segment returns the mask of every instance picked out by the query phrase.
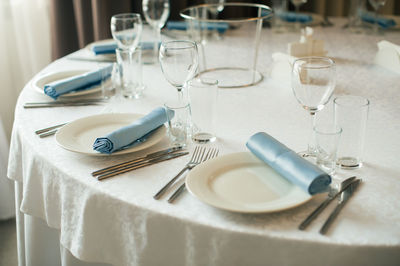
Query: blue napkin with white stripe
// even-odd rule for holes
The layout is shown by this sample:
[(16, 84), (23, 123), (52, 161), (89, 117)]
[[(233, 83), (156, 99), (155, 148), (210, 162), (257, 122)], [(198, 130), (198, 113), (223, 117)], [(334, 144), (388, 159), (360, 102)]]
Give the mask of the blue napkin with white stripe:
[(92, 71), (79, 75), (52, 82), (44, 85), (44, 93), (49, 96), (56, 100), (59, 96), (73, 91), (86, 90), (98, 85), (101, 84), (102, 80), (107, 79), (111, 75), (112, 69), (112, 63), (111, 65), (97, 70)]
[[(108, 42), (110, 43), (101, 43), (93, 45), (91, 49), (95, 55), (104, 54), (114, 54), (116, 49), (118, 48), (117, 43), (113, 42)], [(139, 45), (140, 46), (142, 50), (149, 50), (153, 49), (154, 43), (155, 42), (140, 42)], [(159, 41), (158, 46), (160, 46), (161, 42), (160, 43)]]
[[(212, 30), (216, 30), (220, 33), (224, 33), (225, 31), (229, 29), (229, 24), (224, 22), (203, 22), (199, 24), (204, 28), (202, 29)], [(187, 30), (188, 26), (188, 23), (185, 21), (168, 21), (166, 25), (166, 28), (169, 30)]]
[(247, 147), (254, 155), (267, 164), (277, 172), (287, 179), (301, 188), (305, 191), (312, 195), (318, 193), (325, 192), (331, 182), (331, 177), (317, 166), (311, 163), (269, 135), (263, 132), (259, 132), (252, 136), (250, 138), (246, 144)]
[(367, 12), (365, 12), (361, 14), (361, 16), (362, 20), (369, 23), (374, 23), (377, 21), (379, 26), (383, 28), (384, 29), (390, 28), (396, 26), (396, 21), (390, 18), (380, 17), (375, 18), (374, 14)]
[(158, 107), (145, 116), (135, 121), (131, 124), (114, 131), (103, 137), (100, 137), (96, 139), (93, 145), (93, 149), (101, 153), (110, 154), (116, 151), (132, 147), (135, 143), (140, 142), (141, 138), (145, 137), (150, 134), (156, 129), (164, 124), (168, 120), (167, 111), (164, 107)]

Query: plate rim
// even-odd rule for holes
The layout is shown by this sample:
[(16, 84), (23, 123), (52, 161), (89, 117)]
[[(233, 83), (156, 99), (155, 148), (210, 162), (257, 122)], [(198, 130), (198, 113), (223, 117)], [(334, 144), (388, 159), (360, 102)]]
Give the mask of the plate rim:
[(140, 151), (150, 147), (159, 143), (164, 137), (166, 133), (166, 128), (163, 124), (158, 130), (157, 128), (155, 132), (158, 139), (155, 139), (153, 144), (149, 145), (143, 145), (147, 143), (145, 142), (137, 146), (118, 151), (114, 152), (110, 154), (106, 154), (94, 151), (90, 152), (80, 151), (72, 148), (60, 142), (60, 136), (66, 130), (70, 127), (74, 125), (74, 123), (79, 123), (86, 120), (97, 119), (106, 116), (116, 116), (116, 115), (120, 116), (122, 115), (133, 116), (137, 119), (145, 116), (144, 114), (132, 113), (105, 113), (101, 114), (98, 114), (82, 117), (72, 121), (63, 126), (56, 132), (55, 137), (56, 143), (61, 147), (66, 150), (77, 153), (93, 156), (111, 156), (122, 155), (126, 154)]
[[(40, 80), (51, 76), (63, 73), (68, 73), (73, 72), (82, 74), (88, 72), (93, 71), (93, 69), (86, 68), (83, 68), (79, 69), (72, 69), (58, 70), (45, 73), (41, 75), (40, 74), (31, 81), (31, 87), (37, 92), (42, 94), (43, 95), (48, 96), (44, 93), (44, 89), (39, 87), (37, 84)], [(96, 93), (100, 91), (101, 91), (101, 85), (99, 85), (92, 88), (93, 89), (79, 91), (77, 92), (67, 93), (59, 96), (59, 98), (67, 98), (81, 96)]]
[(193, 169), (186, 177), (186, 187), (190, 194), (204, 203), (215, 208), (227, 211), (238, 213), (258, 214), (259, 213), (270, 213), (279, 212), (297, 207), (304, 204), (313, 198), (313, 196), (308, 194), (309, 193), (304, 192), (305, 197), (304, 200), (295, 203), (287, 206), (273, 209), (269, 208), (265, 209), (257, 209), (233, 208), (219, 205), (200, 196), (196, 194), (196, 192), (191, 188), (192, 184), (191, 179), (195, 179), (195, 174), (199, 171), (204, 167), (208, 167), (208, 165), (216, 161), (226, 159), (226, 157), (247, 156), (252, 155), (256, 158), (252, 153), (248, 151), (242, 152), (236, 152), (224, 155), (207, 161)]

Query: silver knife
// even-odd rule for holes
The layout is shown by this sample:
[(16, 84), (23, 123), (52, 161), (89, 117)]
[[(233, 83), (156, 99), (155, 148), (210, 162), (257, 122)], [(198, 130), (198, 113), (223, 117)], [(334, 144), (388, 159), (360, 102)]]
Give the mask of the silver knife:
[(161, 162), (184, 156), (190, 153), (188, 152), (180, 152), (178, 153), (174, 153), (162, 156), (163, 157), (158, 157), (154, 159), (149, 160), (139, 164), (136, 164), (133, 166), (128, 167), (103, 174), (98, 176), (97, 177), (98, 180), (102, 180), (111, 177), (124, 173), (141, 168), (147, 166), (155, 164)]
[(325, 200), (298, 226), (299, 230), (304, 230), (321, 212), (339, 195), (353, 182), (355, 181), (356, 177), (357, 176), (353, 176), (346, 179), (341, 183), (341, 189), (334, 194), (332, 196), (330, 192)]
[(325, 234), (328, 230), (330, 226), (339, 213), (357, 188), (361, 181), (361, 179), (356, 179), (355, 181), (342, 192), (340, 201), (336, 207), (332, 212), (321, 228), (319, 232), (321, 233), (319, 234)]
[(108, 167), (92, 172), (92, 176), (96, 176), (115, 169), (126, 166), (131, 165), (137, 162), (140, 162), (148, 160), (179, 151), (183, 149), (183, 147), (181, 146), (176, 146), (178, 147), (173, 147), (163, 150), (148, 154), (144, 156), (131, 160)]

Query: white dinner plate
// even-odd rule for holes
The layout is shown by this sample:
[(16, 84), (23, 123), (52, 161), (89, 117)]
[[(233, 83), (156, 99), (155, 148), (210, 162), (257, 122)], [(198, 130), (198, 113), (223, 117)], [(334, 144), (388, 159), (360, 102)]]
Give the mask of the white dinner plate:
[[(44, 86), (49, 83), (71, 77), (83, 74), (84, 73), (91, 71), (92, 70), (85, 69), (81, 69), (79, 70), (69, 70), (53, 72), (38, 76), (32, 82), (32, 87), (37, 91), (40, 93), (44, 94)], [(60, 98), (65, 97), (72, 97), (85, 95), (95, 93), (101, 91), (101, 85), (98, 85), (86, 90), (74, 91), (61, 95)]]
[(205, 203), (217, 208), (235, 212), (246, 213), (264, 213), (280, 211), (295, 207), (304, 203), (311, 199), (310, 195), (280, 175), (271, 168), (249, 152), (242, 152), (227, 155), (215, 158), (195, 167), (188, 175), (186, 179), (186, 186), (190, 193)]
[[(70, 151), (91, 155), (100, 156), (108, 155), (93, 150), (93, 143), (95, 142), (96, 138), (104, 136), (113, 131), (124, 126), (127, 126), (144, 115), (125, 113), (111, 113), (109, 114), (102, 114), (81, 118), (67, 124), (59, 129), (55, 135), (56, 141), (60, 146)], [(135, 146), (115, 152), (109, 155), (117, 155), (140, 151), (158, 143), (165, 136), (166, 130), (164, 125), (151, 134), (146, 141)]]

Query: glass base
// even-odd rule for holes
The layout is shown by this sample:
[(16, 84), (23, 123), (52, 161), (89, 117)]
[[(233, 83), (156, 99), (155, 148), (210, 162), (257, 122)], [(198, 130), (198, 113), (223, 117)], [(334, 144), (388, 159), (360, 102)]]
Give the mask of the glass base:
[(357, 169), (361, 167), (362, 166), (362, 162), (359, 160), (355, 158), (351, 157), (342, 157), (337, 159), (337, 166), (338, 166), (342, 169)]
[(210, 133), (200, 132), (202, 133), (199, 133), (193, 134), (192, 138), (193, 142), (200, 144), (204, 144), (214, 142), (216, 140), (216, 136)]

